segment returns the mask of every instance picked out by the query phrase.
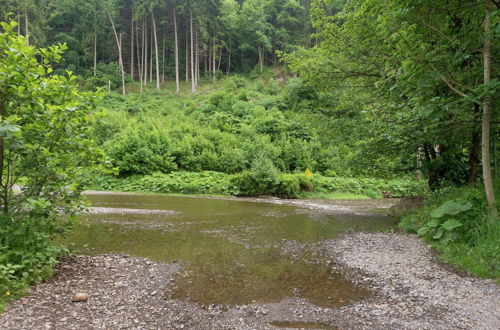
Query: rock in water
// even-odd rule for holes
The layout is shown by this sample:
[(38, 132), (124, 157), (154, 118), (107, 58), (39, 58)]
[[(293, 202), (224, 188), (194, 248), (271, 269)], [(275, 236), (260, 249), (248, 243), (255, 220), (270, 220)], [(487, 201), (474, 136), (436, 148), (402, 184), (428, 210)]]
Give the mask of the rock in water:
[(75, 302), (86, 302), (88, 300), (89, 296), (87, 293), (78, 293), (73, 297), (72, 301)]

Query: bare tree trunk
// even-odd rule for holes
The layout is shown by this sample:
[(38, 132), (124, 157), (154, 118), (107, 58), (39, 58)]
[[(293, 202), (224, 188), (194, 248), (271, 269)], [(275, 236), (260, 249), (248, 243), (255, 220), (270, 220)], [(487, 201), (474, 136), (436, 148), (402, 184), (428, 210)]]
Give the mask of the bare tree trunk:
[(97, 34), (95, 31), (94, 36), (94, 44), (93, 51), (94, 49), (93, 60), (93, 73), (95, 77), (97, 73)]
[(179, 71), (179, 56), (178, 37), (176, 14), (174, 10), (174, 29), (175, 49), (175, 65), (176, 85), (176, 93), (180, 93)]
[(30, 44), (29, 39), (29, 20), (28, 15), (29, 14), (25, 13), (25, 23), (26, 27), (25, 25), (26, 37), (26, 41), (28, 45)]
[[(487, 200), (492, 218), (496, 219), (498, 212), (495, 203), (495, 197), (491, 172), (490, 155), (490, 142), (491, 110), (491, 96), (487, 95), (483, 102), (482, 129), (482, 156), (483, 178)], [(485, 34), (483, 54), (484, 72), (484, 84), (486, 85), (491, 82), (491, 36), (492, 32), (491, 25), (491, 5), (490, 0), (485, 0), (485, 20), (484, 24), (485, 30)]]
[(219, 56), (217, 68), (217, 71), (220, 71), (220, 68), (222, 60), (222, 50), (223, 52), (222, 46), (219, 50)]
[(143, 56), (144, 64), (144, 79), (143, 81), (145, 87), (147, 85), (148, 77), (148, 36), (147, 19), (144, 19), (144, 58)]
[(207, 53), (205, 49), (204, 50), (203, 54), (204, 64), (204, 75), (206, 79), (207, 77), (207, 72), (208, 68), (207, 59)]
[[(136, 26), (137, 29), (136, 34), (136, 45), (137, 61), (139, 74), (140, 84), (140, 92), (142, 95), (143, 91), (143, 73), (142, 68), (143, 62), (142, 62), (140, 54), (141, 54), (143, 50), (141, 51), (140, 52), (139, 41), (139, 31), (137, 25)], [(144, 48), (144, 37), (142, 44)]]
[(152, 30), (150, 34), (150, 56), (149, 69), (150, 67), (149, 78), (151, 84), (153, 81), (153, 67), (154, 69), (153, 60), (153, 55), (154, 39), (153, 30), (154, 26), (150, 29)]
[(19, 23), (17, 26), (17, 31), (18, 35), (21, 35), (21, 16), (19, 8), (19, 2), (18, 2), (17, 19), (17, 20)]
[(196, 90), (195, 80), (194, 65), (194, 49), (193, 30), (193, 24), (192, 11), (190, 8), (190, 35), (191, 57), (191, 70), (192, 90), (193, 94)]
[(154, 38), (155, 49), (156, 71), (156, 85), (157, 89), (160, 89), (160, 73), (159, 60), (158, 41), (157, 36), (156, 23), (153, 11), (152, 10), (151, 14), (153, 26)]
[(216, 79), (216, 52), (217, 50), (216, 45), (216, 41), (214, 36), (214, 39), (212, 51), (212, 58), (213, 80), (215, 83)]
[(199, 81), (199, 46), (198, 41), (199, 43), (198, 36), (198, 31), (196, 28), (195, 33), (195, 43), (196, 41), (195, 48), (195, 86), (198, 87)]
[(165, 63), (166, 53), (165, 55), (166, 49), (165, 41), (166, 37), (166, 25), (164, 24), (163, 34), (162, 47), (162, 75), (161, 80), (163, 84), (165, 81)]
[(232, 40), (230, 36), (229, 43), (228, 60), (227, 72), (226, 75), (229, 75), (230, 73), (231, 66), (232, 44)]
[(212, 53), (211, 42), (209, 39), (208, 46), (208, 72), (212, 72)]
[(122, 87), (122, 91), (123, 95), (126, 95), (125, 76), (122, 54), (121, 33), (119, 38), (112, 18), (109, 12), (109, 10), (107, 13), (110, 20), (115, 37), (117, 43), (119, 58), (119, 66), (121, 71)]
[(263, 47), (259, 47), (259, 62), (260, 72), (263, 72), (264, 55), (264, 47), (262, 46)]
[(185, 61), (185, 75), (186, 83), (189, 82), (189, 33), (187, 27), (186, 29), (186, 42)]
[(136, 79), (135, 78), (134, 65), (134, 27), (133, 16), (132, 14), (131, 23), (131, 52), (130, 61), (131, 59), (130, 66), (130, 71), (132, 80)]

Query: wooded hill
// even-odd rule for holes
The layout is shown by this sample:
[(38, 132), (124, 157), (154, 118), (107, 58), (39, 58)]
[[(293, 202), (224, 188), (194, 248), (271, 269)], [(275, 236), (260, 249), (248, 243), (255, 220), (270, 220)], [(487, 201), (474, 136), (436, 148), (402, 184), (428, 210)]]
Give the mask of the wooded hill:
[[(125, 0), (8, 0), (0, 15), (2, 21), (8, 16), (18, 21), (18, 32), (28, 37), (30, 42), (39, 47), (43, 47), (56, 43), (66, 43), (69, 48), (58, 68), (64, 70), (70, 70), (86, 77), (96, 77), (89, 84), (100, 85), (109, 84), (104, 75), (120, 70), (121, 81), (110, 81), (115, 86), (120, 83), (124, 94), (126, 82), (130, 79), (141, 81), (143, 85), (154, 82), (158, 88), (165, 79), (171, 79), (191, 81), (193, 92), (197, 88), (201, 77), (214, 77), (218, 74), (228, 74), (232, 71), (248, 72), (258, 65), (261, 71), (265, 65), (276, 65), (278, 61), (277, 51), (290, 52), (298, 46), (310, 46), (312, 30), (309, 17), (310, 0)], [(335, 3), (331, 5), (332, 10), (342, 7)]]

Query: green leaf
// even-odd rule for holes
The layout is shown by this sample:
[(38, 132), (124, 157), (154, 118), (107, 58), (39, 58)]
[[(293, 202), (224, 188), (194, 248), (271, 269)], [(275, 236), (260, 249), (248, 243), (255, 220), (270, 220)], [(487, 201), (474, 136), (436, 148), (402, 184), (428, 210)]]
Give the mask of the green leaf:
[(422, 236), (426, 234), (429, 230), (429, 228), (424, 226), (425, 227), (421, 227), (417, 232), (418, 236)]
[(447, 230), (450, 231), (463, 225), (462, 224), (460, 221), (459, 221), (455, 219), (450, 219), (443, 223), (442, 227)]
[(472, 203), (469, 202), (464, 200), (458, 199), (454, 199), (456, 200), (451, 200), (446, 202), (439, 207), (433, 211), (431, 213), (431, 217), (436, 218), (440, 218), (446, 215), (454, 215), (470, 210), (472, 207)]
[(436, 218), (431, 220), (426, 224), (427, 227), (432, 228), (436, 228), (438, 227), (440, 223), (439, 219)]
[(444, 234), (444, 230), (443, 228), (439, 228), (433, 237), (433, 239), (439, 240), (438, 239), (442, 238), (443, 234)]

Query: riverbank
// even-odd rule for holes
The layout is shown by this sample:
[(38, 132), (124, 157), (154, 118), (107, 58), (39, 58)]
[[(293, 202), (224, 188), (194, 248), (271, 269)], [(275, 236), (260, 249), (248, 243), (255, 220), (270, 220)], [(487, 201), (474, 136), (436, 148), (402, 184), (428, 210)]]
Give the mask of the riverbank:
[(372, 178), (328, 177), (317, 173), (311, 174), (300, 173), (292, 174), (281, 173), (271, 180), (272, 184), (261, 182), (252, 176), (250, 172), (245, 172), (234, 174), (229, 174), (211, 171), (197, 172), (184, 172), (180, 171), (167, 174), (157, 173), (146, 175), (135, 175), (119, 178), (111, 175), (92, 177), (88, 185), (88, 190), (128, 192), (179, 194), (243, 196), (274, 196), (284, 198), (360, 199), (391, 197), (396, 198), (419, 195), (426, 191), (425, 182), (420, 180), (405, 178), (388, 180)]
[[(277, 329), (271, 324), (298, 327), (312, 326), (325, 329), (382, 329), (393, 328), (434, 329), (457, 328), (493, 329), (500, 327), (500, 314), (497, 303), (500, 299), (500, 288), (492, 281), (463, 276), (438, 262), (430, 249), (415, 236), (402, 234), (372, 233), (354, 233), (308, 245), (302, 245), (294, 241), (285, 242), (282, 253), (300, 258), (301, 253), (315, 253), (318, 257), (317, 262), (329, 264), (333, 272), (341, 271), (349, 276), (359, 286), (366, 288), (372, 293), (371, 297), (337, 309), (323, 308), (311, 304), (306, 300), (294, 295), (280, 302), (237, 306), (215, 305), (204, 306), (184, 300), (171, 299), (170, 295), (175, 286), (175, 273), (183, 274), (182, 265), (158, 263), (147, 259), (116, 255), (100, 256), (75, 256), (62, 259), (54, 277), (32, 289), (28, 295), (13, 303), (4, 314), (0, 315), (0, 324), (3, 329), (64, 328), (91, 328), (95, 329), (116, 328), (204, 329)], [(77, 292), (89, 293), (88, 302), (71, 302)]]

